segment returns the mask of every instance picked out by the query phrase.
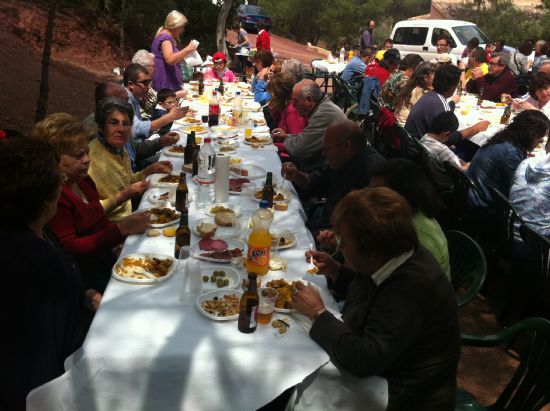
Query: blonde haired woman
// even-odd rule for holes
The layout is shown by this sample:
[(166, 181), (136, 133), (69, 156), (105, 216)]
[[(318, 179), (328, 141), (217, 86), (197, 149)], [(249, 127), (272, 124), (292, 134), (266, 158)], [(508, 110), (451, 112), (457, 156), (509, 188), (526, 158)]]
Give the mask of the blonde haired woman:
[(152, 77), (152, 87), (157, 91), (161, 89), (166, 88), (176, 91), (180, 90), (183, 79), (181, 71), (180, 64), (188, 54), (196, 50), (196, 46), (192, 40), (184, 49), (179, 50), (177, 46), (178, 39), (183, 32), (188, 19), (180, 12), (173, 10), (167, 16), (163, 26), (159, 28), (152, 43), (151, 50), (155, 57), (155, 71)]

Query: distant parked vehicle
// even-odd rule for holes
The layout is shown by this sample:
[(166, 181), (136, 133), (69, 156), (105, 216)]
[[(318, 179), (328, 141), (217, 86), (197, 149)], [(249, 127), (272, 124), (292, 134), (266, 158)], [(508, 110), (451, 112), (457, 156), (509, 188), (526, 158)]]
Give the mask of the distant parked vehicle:
[(249, 5), (241, 4), (237, 9), (237, 13), (240, 22), (242, 26), (246, 31), (251, 32), (257, 32), (256, 24), (261, 21), (266, 27), (269, 32), (272, 24), (271, 19), (262, 8), (256, 5)]
[(396, 23), (392, 31), (391, 37), (394, 43), (394, 48), (399, 49), (402, 56), (412, 53), (418, 54), (427, 61), (431, 60), (437, 56), (437, 49), (436, 44), (439, 36), (444, 35), (451, 39), (453, 46), (451, 53), (460, 58), (462, 53), (470, 39), (474, 37), (478, 38), (482, 47), (487, 43), (488, 39), (486, 35), (473, 23), (464, 21), (452, 20), (407, 20)]

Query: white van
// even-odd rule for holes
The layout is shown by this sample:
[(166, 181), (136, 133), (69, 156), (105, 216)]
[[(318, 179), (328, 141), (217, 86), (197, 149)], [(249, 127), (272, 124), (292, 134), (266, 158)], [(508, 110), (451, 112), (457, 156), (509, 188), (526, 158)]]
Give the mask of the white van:
[(470, 38), (477, 37), (480, 41), (481, 48), (487, 43), (488, 38), (474, 23), (456, 20), (427, 20), (407, 20), (396, 23), (392, 31), (391, 37), (394, 43), (394, 48), (398, 49), (402, 56), (412, 53), (419, 54), (425, 61), (429, 61), (437, 56), (437, 49), (436, 44), (438, 36), (445, 35), (453, 40), (455, 44), (451, 51), (459, 60)]

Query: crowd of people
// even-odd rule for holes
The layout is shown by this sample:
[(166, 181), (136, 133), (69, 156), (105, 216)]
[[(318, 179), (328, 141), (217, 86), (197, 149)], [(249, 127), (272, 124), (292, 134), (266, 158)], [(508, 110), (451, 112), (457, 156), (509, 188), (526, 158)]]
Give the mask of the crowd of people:
[[(298, 285), (293, 307), (314, 321), (309, 335), (326, 351), (337, 366), (358, 377), (380, 375), (388, 380), (389, 409), (453, 409), (460, 344), (456, 298), (450, 280), (449, 250), (439, 218), (445, 207), (437, 195), (438, 186), (411, 159), (387, 159), (368, 142), (363, 129), (331, 100), (297, 60), (278, 61), (272, 53), (269, 32), (260, 24), (255, 53), (250, 59), (256, 72), (250, 86), (256, 103), (260, 103), (283, 164), (282, 176), (294, 184), (306, 208), (319, 198), (327, 201), (306, 222), (322, 251), (310, 251), (305, 256), (315, 261), (335, 295), (344, 301), (341, 321), (327, 311), (315, 287)], [(33, 126), (32, 136), (0, 140), (0, 172), (4, 183), (0, 188), (4, 218), (0, 228), (10, 291), (24, 298), (25, 315), (6, 319), (4, 328), (10, 337), (5, 342), (1, 405), (11, 409), (23, 409), (27, 392), (63, 373), (63, 360), (81, 344), (94, 313), (98, 308), (125, 237), (148, 229), (149, 212), (134, 212), (136, 201), (149, 188), (148, 175), (173, 171), (171, 162), (159, 161), (160, 148), (177, 143), (179, 136), (171, 131), (173, 122), (184, 117), (188, 110), (177, 103), (185, 95), (181, 63), (198, 48), (194, 40), (181, 49), (178, 41), (188, 21), (181, 12), (171, 11), (154, 37), (150, 50), (139, 50), (123, 73), (122, 83), (108, 80), (95, 87), (95, 111), (83, 120), (66, 113), (55, 113)], [(419, 140), (438, 161), (451, 163), (467, 172), (480, 189), (469, 193), (468, 205), (475, 209), (494, 209), (491, 187), (507, 194), (526, 220), (546, 235), (550, 230), (544, 202), (549, 195), (548, 157), (532, 159), (528, 155), (550, 131), (550, 63), (546, 42), (524, 43), (510, 55), (501, 44), (481, 46), (472, 38), (460, 59), (451, 53), (452, 41), (444, 35), (437, 39), (438, 59), (426, 61), (414, 53), (402, 58), (390, 39), (377, 51), (374, 42), (375, 22), (371, 20), (361, 37), (361, 45), (340, 76), (360, 98), (365, 77), (378, 83), (381, 116)], [(511, 100), (514, 108), (524, 110), (474, 154), (466, 141), (489, 126), (488, 120), (460, 129), (453, 111), (461, 96), (460, 87), (491, 101)], [(252, 44), (241, 25), (233, 24), (241, 72), (235, 74), (228, 66), (228, 57), (221, 51), (213, 52), (212, 65), (202, 72), (205, 80), (232, 82), (241, 80)], [(518, 99), (518, 77), (529, 74), (529, 97)], [(527, 58), (534, 46), (536, 58), (531, 65)], [(542, 204), (534, 212), (532, 202)], [(441, 185), (449, 185), (442, 174)]]

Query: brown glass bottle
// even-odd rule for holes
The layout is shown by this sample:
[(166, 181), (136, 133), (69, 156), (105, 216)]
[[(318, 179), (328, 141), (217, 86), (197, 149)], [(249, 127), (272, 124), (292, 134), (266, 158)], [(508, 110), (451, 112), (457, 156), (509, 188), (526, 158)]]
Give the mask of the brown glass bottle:
[(189, 192), (186, 179), (186, 174), (183, 170), (180, 174), (179, 182), (176, 191), (176, 201), (175, 206), (176, 210), (183, 214), (183, 212), (187, 213), (188, 209), (188, 194)]
[(176, 230), (175, 243), (175, 248), (174, 255), (176, 259), (180, 257), (180, 250), (184, 247), (190, 247), (191, 233), (188, 223), (188, 214), (186, 209), (185, 212), (181, 212), (180, 223), (178, 229)]
[(193, 177), (197, 175), (198, 173), (198, 162), (200, 147), (199, 145), (195, 145), (193, 151), (192, 170), (192, 175)]
[(510, 119), (511, 115), (511, 104), (507, 104), (506, 108), (505, 108), (500, 120), (500, 124), (505, 125), (509, 124)]
[(220, 81), (219, 85), (218, 90), (221, 96), (225, 95), (224, 94), (224, 84), (223, 79), (220, 79)]
[(272, 208), (273, 206), (273, 198), (275, 193), (272, 182), (272, 173), (268, 172), (266, 177), (266, 181), (263, 188), (262, 199), (262, 200), (266, 200), (268, 203), (268, 208)]
[(201, 72), (199, 72), (198, 77), (198, 93), (199, 95), (203, 95), (204, 91), (204, 82), (203, 73)]
[(187, 139), (186, 144), (184, 151), (184, 164), (191, 164), (193, 160), (194, 149), (195, 143), (195, 131), (191, 131), (191, 133), (187, 135)]
[(257, 290), (257, 276), (253, 273), (248, 273), (248, 289), (243, 294), (240, 301), (238, 323), (238, 330), (243, 333), (252, 333), (256, 331), (257, 325), (257, 312), (259, 304), (259, 296)]

